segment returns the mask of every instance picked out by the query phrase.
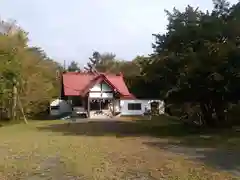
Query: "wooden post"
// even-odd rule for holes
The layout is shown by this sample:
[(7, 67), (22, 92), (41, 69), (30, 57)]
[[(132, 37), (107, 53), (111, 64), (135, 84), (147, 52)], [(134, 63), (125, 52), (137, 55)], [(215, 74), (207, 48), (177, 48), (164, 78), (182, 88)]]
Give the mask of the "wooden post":
[(12, 116), (12, 120), (16, 120), (16, 114), (17, 100), (17, 90), (16, 81), (14, 81), (13, 87), (13, 91), (12, 95), (13, 93), (12, 104), (12, 113), (11, 111), (12, 115), (10, 116)]
[(88, 99), (87, 97), (88, 101), (87, 108), (88, 118), (90, 118), (90, 98), (88, 94)]
[(23, 109), (22, 104), (19, 98), (19, 95), (18, 98), (18, 105), (21, 112), (22, 113), (25, 124), (28, 124), (28, 122)]
[(112, 99), (113, 107), (113, 113), (112, 113), (114, 117), (115, 115), (115, 98)]
[(86, 109), (85, 106), (85, 98), (80, 97), (82, 104), (82, 108), (83, 106), (84, 110)]
[(28, 124), (28, 122), (24, 112), (22, 104), (20, 98), (18, 94), (17, 87), (16, 90), (16, 100), (18, 103), (19, 108), (22, 114), (25, 124)]
[(97, 100), (99, 100), (99, 107), (100, 111), (98, 112), (102, 112), (102, 106), (101, 105), (102, 99), (101, 98)]

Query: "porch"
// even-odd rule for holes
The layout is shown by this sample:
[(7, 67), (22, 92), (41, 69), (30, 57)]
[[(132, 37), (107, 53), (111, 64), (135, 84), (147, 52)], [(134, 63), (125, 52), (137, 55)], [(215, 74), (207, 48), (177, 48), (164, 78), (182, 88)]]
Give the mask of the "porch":
[(67, 100), (71, 105), (73, 110), (77, 109), (77, 111), (83, 111), (80, 113), (86, 113), (88, 118), (111, 118), (115, 116), (116, 114), (120, 112), (120, 99), (118, 93), (119, 92), (114, 91), (106, 82), (102, 82), (95, 85), (87, 92), (85, 96), (66, 96)]

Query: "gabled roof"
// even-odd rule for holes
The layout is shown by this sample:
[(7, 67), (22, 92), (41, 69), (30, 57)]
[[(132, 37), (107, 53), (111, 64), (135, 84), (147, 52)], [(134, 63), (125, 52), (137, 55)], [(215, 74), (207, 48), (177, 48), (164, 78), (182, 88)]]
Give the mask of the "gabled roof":
[(67, 96), (83, 96), (96, 84), (102, 82), (100, 81), (105, 81), (109, 86), (116, 90), (120, 94), (122, 98), (134, 98), (134, 97), (129, 91), (124, 81), (123, 76), (122, 74), (117, 75), (113, 74), (106, 74), (102, 73), (96, 74), (89, 73), (73, 72), (68, 72), (63, 74), (63, 83), (64, 95)]

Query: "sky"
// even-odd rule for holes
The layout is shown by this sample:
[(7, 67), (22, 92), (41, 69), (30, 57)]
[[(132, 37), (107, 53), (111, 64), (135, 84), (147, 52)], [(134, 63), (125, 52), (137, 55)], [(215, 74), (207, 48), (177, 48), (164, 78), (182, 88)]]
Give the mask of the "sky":
[[(0, 18), (4, 20), (15, 20), (25, 31), (29, 32), (30, 45), (38, 46), (44, 49), (48, 56), (62, 63), (64, 60), (68, 63), (73, 60), (78, 62), (81, 66), (85, 64), (94, 51), (102, 52), (111, 52), (117, 55), (118, 59), (131, 60), (138, 55), (149, 55), (152, 51), (151, 43), (154, 42), (152, 34), (157, 33), (164, 33), (167, 25), (167, 18), (164, 9), (171, 10), (175, 7), (182, 10), (189, 4), (202, 10), (212, 9), (212, 4), (211, 0), (0, 0)], [(234, 4), (237, 0), (230, 0)]]

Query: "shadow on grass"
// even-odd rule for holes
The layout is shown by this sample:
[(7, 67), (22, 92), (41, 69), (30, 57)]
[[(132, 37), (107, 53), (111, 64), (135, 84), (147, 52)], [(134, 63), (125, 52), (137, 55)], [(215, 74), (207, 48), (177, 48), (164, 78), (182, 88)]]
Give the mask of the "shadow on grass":
[(52, 125), (38, 127), (38, 130), (43, 131), (61, 132), (65, 135), (75, 135), (98, 136), (106, 136), (127, 137), (131, 136), (134, 137), (144, 136), (163, 137), (175, 137), (188, 136), (190, 132), (189, 133), (189, 129), (182, 125), (177, 123), (173, 123), (169, 124), (165, 122), (164, 123), (148, 120), (127, 121), (119, 120), (92, 120), (86, 121), (88, 120), (82, 120), (82, 122), (74, 123), (70, 125), (66, 123), (62, 124), (50, 124)]
[(36, 121), (41, 120), (53, 120), (62, 119), (70, 116), (72, 114), (70, 113), (64, 113), (60, 115), (54, 115), (56, 116), (50, 115), (49, 116), (49, 112), (48, 114), (43, 114), (37, 115), (33, 117), (31, 117), (31, 120), (38, 120)]
[(227, 130), (209, 130), (200, 132), (198, 129), (193, 129), (171, 120), (167, 120), (164, 116), (157, 120), (139, 120), (135, 121), (113, 120), (82, 120), (82, 122), (71, 124), (70, 127), (67, 123), (61, 124), (63, 123), (41, 126), (37, 127), (39, 131), (46, 131), (59, 132), (65, 135), (103, 136), (128, 137), (138, 137), (145, 136), (156, 137), (160, 138), (152, 142), (150, 138), (149, 141), (142, 143), (148, 146), (153, 147), (172, 152), (176, 154), (184, 155), (188, 158), (198, 160), (207, 164), (215, 168), (218, 168), (222, 170), (226, 170), (235, 175), (240, 176), (240, 136), (239, 132), (234, 132)]
[[(176, 120), (173, 120), (164, 116), (162, 116), (157, 119), (151, 120), (137, 120), (131, 121), (112, 119), (107, 120), (79, 119), (78, 123), (73, 123), (69, 125), (68, 123), (62, 123), (44, 124), (36, 128), (40, 131), (45, 131), (60, 132), (64, 135), (75, 135), (98, 136), (109, 136), (126, 137), (131, 136), (136, 137), (145, 136), (173, 138), (184, 140), (184, 144), (190, 146), (200, 145), (203, 146), (214, 145), (213, 143), (219, 144), (224, 143), (233, 144), (235, 143), (234, 138), (238, 137), (240, 136), (240, 132), (233, 132), (229, 130), (211, 130), (202, 130), (195, 128), (191, 128), (187, 126), (180, 123)], [(239, 140), (239, 138), (236, 139)]]

